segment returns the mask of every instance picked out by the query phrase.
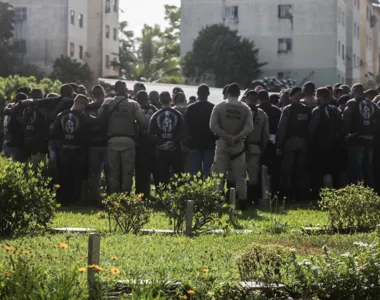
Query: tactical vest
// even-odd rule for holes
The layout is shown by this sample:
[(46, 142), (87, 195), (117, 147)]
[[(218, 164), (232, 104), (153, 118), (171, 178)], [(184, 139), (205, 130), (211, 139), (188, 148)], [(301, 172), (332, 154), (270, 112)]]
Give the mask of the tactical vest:
[[(116, 137), (129, 137), (134, 138), (136, 135), (136, 128), (135, 124), (136, 116), (136, 110), (135, 112), (136, 107), (134, 103), (125, 98), (124, 100), (115, 99), (116, 103), (116, 107), (112, 110), (111, 108), (108, 125), (108, 134), (109, 138)], [(120, 104), (117, 103), (121, 101)]]
[(307, 140), (309, 133), (310, 111), (308, 107), (304, 105), (299, 103), (291, 104), (291, 106), (287, 109), (291, 109), (290, 116), (287, 131), (287, 139), (295, 137), (301, 138)]
[(226, 103), (221, 113), (222, 113), (221, 118), (221, 128), (222, 128), (229, 134), (233, 136), (237, 135), (238, 134), (243, 130), (245, 123), (245, 122), (247, 115), (247, 111), (249, 108), (242, 105), (243, 104), (238, 104)]
[(27, 145), (31, 144), (35, 144), (45, 140), (48, 134), (48, 122), (44, 116), (37, 109), (34, 104), (33, 104), (24, 109), (23, 113), (24, 129), (24, 138)]
[(375, 104), (370, 101), (366, 100), (357, 101), (356, 113), (355, 114), (352, 125), (355, 128), (352, 128), (352, 132), (356, 133), (356, 137), (361, 140), (373, 140), (373, 137), (377, 130), (379, 122), (378, 115), (378, 109)]
[(263, 129), (265, 117), (264, 113), (265, 112), (260, 109), (256, 107), (252, 107), (253, 122), (254, 128), (252, 132), (248, 135), (247, 140), (248, 144), (254, 144), (259, 145), (261, 142)]
[(318, 108), (319, 110), (320, 118), (319, 125), (315, 134), (315, 142), (318, 143), (318, 146), (327, 146), (331, 147), (333, 142), (337, 140), (340, 129), (340, 115), (339, 111), (336, 107), (331, 104), (325, 104), (327, 105), (322, 105)]

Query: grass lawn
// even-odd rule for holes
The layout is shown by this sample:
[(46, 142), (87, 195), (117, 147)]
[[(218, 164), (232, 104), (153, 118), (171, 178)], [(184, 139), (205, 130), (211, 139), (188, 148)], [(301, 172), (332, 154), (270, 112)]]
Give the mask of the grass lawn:
[[(198, 287), (204, 276), (211, 276), (215, 282), (239, 281), (239, 276), (236, 260), (237, 255), (246, 249), (249, 244), (256, 243), (267, 245), (281, 245), (291, 248), (295, 248), (300, 255), (305, 256), (321, 253), (322, 246), (327, 245), (333, 252), (342, 253), (349, 251), (355, 241), (360, 241), (370, 243), (375, 239), (375, 233), (350, 235), (306, 235), (299, 232), (302, 226), (318, 225), (322, 226), (328, 224), (327, 214), (316, 209), (299, 209), (295, 208), (286, 210), (284, 214), (272, 214), (262, 211), (241, 215), (239, 221), (242, 228), (253, 230), (253, 234), (236, 234), (230, 233), (223, 235), (205, 234), (192, 238), (181, 236), (143, 235), (137, 236), (118, 233), (108, 233), (108, 220), (98, 210), (80, 209), (59, 212), (53, 220), (51, 227), (85, 227), (94, 228), (102, 233), (100, 265), (105, 270), (101, 273), (101, 277), (104, 282), (125, 279), (177, 280), (189, 284), (194, 290)], [(77, 272), (80, 267), (86, 267), (87, 257), (87, 234), (53, 234), (47, 233), (43, 235), (0, 240), (0, 248), (12, 247), (17, 250), (15, 254), (5, 250), (0, 252), (0, 271), (5, 272), (11, 271), (12, 265), (11, 259), (13, 255), (19, 255), (23, 258), (33, 262), (47, 273), (59, 276), (68, 270), (73, 270)], [(151, 229), (170, 229), (168, 220), (162, 213), (155, 213), (152, 217), (150, 223), (144, 228)], [(281, 234), (273, 234), (274, 224), (279, 224)], [(69, 246), (62, 249), (57, 246), (62, 242)], [(112, 268), (118, 268), (120, 274), (112, 274)], [(205, 267), (209, 271), (206, 275), (200, 271)], [(86, 277), (83, 273), (81, 283), (85, 283)]]

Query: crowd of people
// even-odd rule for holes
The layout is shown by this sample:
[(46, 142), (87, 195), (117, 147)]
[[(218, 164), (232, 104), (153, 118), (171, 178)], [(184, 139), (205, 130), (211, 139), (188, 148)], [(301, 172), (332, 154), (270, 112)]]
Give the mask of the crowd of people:
[(72, 83), (62, 85), (60, 95), (52, 94), (44, 95), (41, 90), (23, 87), (18, 90), (15, 99), (4, 109), (4, 141), (3, 150), (6, 157), (22, 163), (37, 154), (48, 155), (51, 169), (60, 188), (56, 197), (64, 206), (74, 204), (83, 192), (84, 183), (92, 205), (99, 204), (101, 175), (104, 170), (108, 194), (134, 192), (150, 197), (152, 180), (156, 186), (169, 184), (175, 174), (187, 172), (193, 175), (201, 173), (205, 178), (211, 176), (212, 172), (226, 175), (227, 186), (236, 186), (239, 208), (245, 210), (258, 201), (261, 195), (260, 172), (263, 165), (267, 166), (270, 177), (272, 193), (298, 201), (317, 199), (322, 187), (341, 187), (349, 183), (363, 182), (379, 191), (380, 175), (380, 119), (378, 103), (380, 98), (377, 90), (365, 90), (362, 84), (356, 84), (351, 87), (341, 84), (317, 88), (312, 82), (273, 95), (259, 86), (241, 93), (240, 85), (234, 83), (227, 85), (223, 90), (220, 103), (215, 105), (209, 102), (210, 88), (204, 84), (200, 85), (196, 96), (189, 97), (189, 102), (181, 88), (175, 88), (172, 93), (152, 91), (148, 93), (143, 83), (136, 83), (132, 90), (128, 90), (125, 82), (119, 80), (115, 85), (115, 97), (107, 97), (102, 85), (95, 86), (90, 93), (84, 87)]

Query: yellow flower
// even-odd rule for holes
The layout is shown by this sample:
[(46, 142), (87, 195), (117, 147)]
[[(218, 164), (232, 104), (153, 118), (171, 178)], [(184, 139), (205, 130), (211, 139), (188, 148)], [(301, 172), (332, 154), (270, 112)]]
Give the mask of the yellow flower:
[(23, 254), (27, 255), (31, 253), (29, 252), (31, 251), (25, 250), (24, 249)]
[(187, 294), (192, 295), (196, 294), (195, 293), (195, 291), (193, 290), (189, 290), (188, 289)]
[(103, 214), (103, 213), (104, 212), (100, 211), (97, 213), (99, 216)]
[(111, 258), (113, 261), (118, 261), (118, 258), (114, 256)]
[(87, 271), (85, 267), (82, 267), (77, 270), (81, 273), (85, 273)]
[(120, 270), (119, 269), (114, 267), (114, 268), (111, 269), (112, 274), (115, 275), (119, 274), (120, 272)]
[(11, 277), (12, 273), (10, 272), (5, 272), (4, 275), (6, 277)]
[(185, 295), (181, 295), (183, 296), (179, 296), (179, 299), (187, 300), (185, 299), (189, 298)]
[(60, 185), (58, 184), (56, 184), (55, 187), (56, 189), (60, 189)]
[(68, 244), (64, 243), (60, 243), (58, 246), (58, 248), (63, 249), (67, 249), (68, 248)]
[(201, 271), (203, 273), (208, 273), (209, 271), (209, 269), (207, 268), (202, 268)]
[(105, 270), (104, 269), (98, 265), (94, 264), (93, 265), (89, 265), (88, 268), (92, 269), (96, 269), (96, 270), (101, 272)]
[(16, 250), (14, 248), (10, 247), (5, 247), (4, 250), (5, 248), (6, 252), (13, 252)]

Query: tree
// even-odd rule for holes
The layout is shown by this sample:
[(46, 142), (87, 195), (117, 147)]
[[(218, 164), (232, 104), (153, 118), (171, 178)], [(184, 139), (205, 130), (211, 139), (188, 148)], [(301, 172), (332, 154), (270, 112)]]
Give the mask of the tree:
[(141, 32), (141, 37), (134, 37), (133, 32), (127, 29), (128, 23), (123, 21), (120, 25), (120, 40), (119, 63), (113, 64), (120, 68), (120, 76), (132, 80), (137, 80), (173, 82), (181, 82), (185, 81), (181, 77), (179, 60), (180, 52), (180, 9), (174, 6), (165, 5), (165, 19), (169, 22), (169, 26), (163, 30), (158, 25), (152, 26), (145, 25)]
[(72, 59), (70, 57), (66, 57), (62, 55), (54, 61), (53, 67), (53, 71), (50, 78), (58, 80), (65, 83), (72, 82), (80, 83), (86, 85), (92, 84), (93, 75), (88, 65), (89, 64), (82, 64), (82, 63)]
[(221, 88), (228, 83), (235, 82), (239, 83), (242, 87), (247, 87), (256, 78), (260, 76), (260, 68), (267, 64), (258, 62), (258, 56), (259, 50), (255, 47), (254, 42), (240, 36), (233, 30), (222, 24), (216, 24), (203, 28), (194, 42), (192, 52), (187, 53), (184, 59), (183, 66), (184, 75), (191, 80), (196, 82), (213, 80), (216, 86)]
[(14, 14), (14, 10), (12, 6), (8, 3), (0, 2), (0, 67), (0, 76), (7, 76), (12, 73), (13, 67), (15, 63), (16, 59), (12, 54), (12, 50), (10, 40), (13, 36), (13, 32), (14, 28), (13, 26)]

